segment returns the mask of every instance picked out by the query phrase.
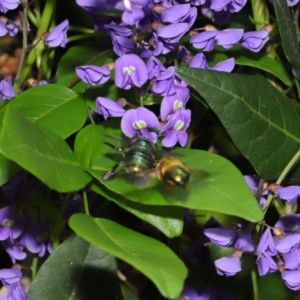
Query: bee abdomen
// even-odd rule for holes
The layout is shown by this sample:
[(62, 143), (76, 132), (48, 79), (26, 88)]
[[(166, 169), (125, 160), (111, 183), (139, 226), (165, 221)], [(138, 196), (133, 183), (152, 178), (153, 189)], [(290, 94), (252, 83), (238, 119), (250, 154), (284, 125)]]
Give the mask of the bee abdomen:
[(155, 163), (155, 159), (153, 155), (149, 150), (138, 147), (133, 147), (128, 150), (125, 155), (125, 167), (127, 172), (130, 173), (134, 173), (139, 172), (153, 168)]

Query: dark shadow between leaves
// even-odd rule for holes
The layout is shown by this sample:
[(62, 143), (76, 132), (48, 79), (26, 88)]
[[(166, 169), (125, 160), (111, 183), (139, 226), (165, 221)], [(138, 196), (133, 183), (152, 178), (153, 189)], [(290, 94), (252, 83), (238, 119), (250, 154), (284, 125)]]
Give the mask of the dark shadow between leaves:
[(111, 300), (115, 300), (119, 292), (119, 287), (117, 277), (115, 272), (99, 267), (91, 266), (92, 265), (82, 268), (82, 266), (78, 266), (71, 275), (72, 282), (76, 282), (76, 288), (73, 294), (73, 298), (71, 299), (76, 299), (80, 300), (84, 299), (93, 300), (104, 300), (102, 299)]

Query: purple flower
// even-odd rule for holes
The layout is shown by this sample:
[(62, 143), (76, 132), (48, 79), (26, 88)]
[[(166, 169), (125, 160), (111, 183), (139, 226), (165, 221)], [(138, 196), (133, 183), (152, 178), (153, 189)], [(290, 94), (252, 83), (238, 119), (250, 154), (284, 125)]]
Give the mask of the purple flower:
[(259, 255), (256, 262), (257, 263), (258, 271), (259, 275), (262, 276), (268, 273), (269, 272), (271, 273), (277, 271), (278, 269), (278, 267), (274, 260), (273, 261), (272, 257), (265, 253)]
[(283, 255), (284, 263), (284, 269), (287, 270), (299, 270), (300, 266), (300, 248), (299, 250), (298, 248), (293, 251), (289, 253), (287, 253)]
[(257, 248), (257, 252), (258, 254), (265, 253), (271, 256), (273, 256), (277, 254), (277, 251), (275, 245), (274, 240), (272, 236), (271, 231), (269, 227), (267, 227), (267, 228), (261, 237)]
[(210, 240), (212, 242), (219, 247), (223, 248), (224, 247), (229, 247), (235, 242), (236, 238), (236, 233), (233, 229), (219, 228), (208, 228), (203, 230), (204, 233)]
[(286, 187), (277, 187), (275, 191), (275, 195), (279, 197), (281, 199), (285, 201), (289, 204), (291, 204), (295, 203), (300, 195), (300, 186), (290, 186)]
[(39, 223), (32, 225), (28, 232), (24, 234), (20, 240), (20, 242), (19, 240), (20, 245), (24, 245), (28, 250), (29, 251), (33, 253), (38, 253), (38, 257), (42, 257), (46, 254), (46, 250), (50, 253), (52, 253), (52, 243), (50, 239), (50, 234), (49, 229), (45, 222), (39, 222)]
[(228, 8), (228, 10), (232, 13), (236, 13), (240, 11), (245, 5), (247, 1), (248, 0), (233, 0), (229, 3)]
[(252, 240), (252, 236), (251, 232), (246, 232), (239, 236), (235, 243), (234, 248), (239, 250), (244, 251), (252, 252), (254, 249), (253, 241)]
[(235, 65), (235, 61), (234, 58), (230, 58), (226, 60), (220, 62), (215, 65), (216, 66), (210, 67), (208, 65), (206, 59), (203, 53), (199, 53), (189, 60), (189, 67), (194, 68), (198, 68), (212, 70), (227, 72), (231, 72), (233, 69)]
[(224, 257), (217, 260), (214, 263), (218, 274), (222, 276), (226, 275), (227, 276), (232, 276), (241, 271), (241, 263), (240, 258), (236, 256), (231, 256), (233, 257)]
[(6, 24), (6, 27), (8, 31), (8, 34), (13, 37), (14, 36), (18, 33), (20, 28), (18, 23), (10, 22)]
[(19, 282), (20, 278), (21, 278), (22, 274), (20, 270), (16, 268), (11, 268), (13, 269), (1, 269), (0, 272), (0, 279), (4, 286), (8, 287), (9, 286), (14, 283)]
[(280, 228), (286, 235), (297, 234), (299, 234), (300, 232), (300, 214), (298, 214), (290, 213), (279, 219), (279, 220), (275, 225), (274, 227)]
[(180, 300), (200, 300), (203, 298), (200, 298), (197, 291), (192, 288), (188, 287), (185, 287), (181, 293), (179, 299)]
[(114, 24), (110, 24), (108, 25), (104, 25), (105, 28), (108, 32), (111, 37), (111, 38), (113, 45), (113, 49), (116, 54), (120, 56), (125, 55), (123, 54), (134, 52), (134, 45), (133, 41), (129, 38), (132, 34), (132, 30), (123, 26)]
[(287, 271), (286, 270), (282, 272), (281, 276), (287, 287), (291, 289), (292, 290), (296, 291), (300, 290), (300, 272), (299, 270)]
[(116, 4), (115, 8), (123, 11), (122, 17), (122, 21), (126, 24), (129, 25), (133, 25), (137, 22), (144, 18), (145, 14), (143, 10), (144, 7), (148, 4), (148, 0), (122, 0)]
[(148, 60), (147, 65), (146, 65), (148, 73), (148, 77), (150, 80), (154, 78), (155, 77), (159, 76), (162, 72), (166, 71), (166, 69), (159, 59), (153, 56), (151, 56)]
[(156, 81), (153, 83), (152, 88), (152, 92), (162, 96), (168, 96), (172, 95), (176, 92), (175, 81), (175, 75), (174, 70), (176, 69), (172, 66), (173, 67), (170, 67), (164, 72), (157, 76)]
[(9, 79), (4, 79), (0, 81), (0, 98), (4, 99), (5, 100), (9, 100), (15, 97), (15, 93), (12, 86), (12, 81)]
[(160, 14), (160, 15), (162, 22), (167, 23), (171, 23), (175, 24), (182, 23), (187, 23), (188, 25), (188, 31), (191, 26), (192, 26), (197, 16), (197, 9), (194, 7), (191, 8), (190, 4), (178, 4), (167, 8), (163, 9)]
[(234, 29), (227, 29), (219, 31), (216, 37), (216, 44), (223, 47), (223, 48), (227, 49), (231, 48), (234, 44), (238, 43), (242, 38), (244, 33), (244, 30), (242, 29), (238, 29), (232, 28)]
[(13, 263), (16, 263), (16, 260), (22, 260), (26, 258), (27, 254), (24, 252), (23, 251), (23, 247), (19, 245), (12, 244), (7, 240), (6, 240), (2, 242), (2, 245), (3, 247), (10, 257)]
[(157, 34), (158, 37), (168, 43), (177, 43), (185, 34), (189, 29), (189, 25), (186, 23), (175, 23), (177, 24), (172, 24), (164, 26), (158, 26), (156, 30)]
[(6, 27), (6, 21), (0, 19), (0, 35), (1, 37), (6, 35), (8, 32), (7, 28)]
[(195, 48), (200, 49), (204, 51), (212, 51), (214, 47), (215, 42), (218, 31), (216, 30), (212, 30), (214, 31), (205, 31), (197, 34), (193, 34), (190, 40), (190, 42)]
[(265, 29), (263, 29), (258, 31), (248, 32), (244, 33), (244, 34), (240, 42), (242, 45), (244, 47), (248, 49), (253, 52), (259, 52), (263, 47), (269, 39), (269, 34), (267, 30)]
[(91, 85), (103, 84), (108, 81), (108, 80), (110, 76), (110, 71), (107, 66), (100, 66), (102, 67), (90, 65), (86, 65), (84, 66), (76, 67), (76, 73), (79, 78), (84, 82)]
[(190, 93), (188, 88), (183, 86), (175, 86), (175, 94), (174, 94), (170, 96), (165, 96), (162, 101), (160, 109), (160, 116), (162, 121), (167, 121), (168, 117), (175, 112), (180, 108), (185, 108), (185, 104), (186, 104), (190, 96)]
[(4, 13), (5, 13), (9, 10), (12, 10), (17, 8), (21, 2), (20, 0), (0, 0), (0, 11)]
[(9, 238), (10, 238), (11, 241), (18, 238), (21, 234), (23, 230), (25, 221), (24, 217), (22, 219), (18, 217), (18, 212), (16, 208), (7, 206), (1, 209), (0, 210), (0, 240), (3, 241)]
[[(246, 183), (254, 195), (258, 194), (257, 193), (258, 187), (260, 181), (260, 177), (259, 177), (255, 175), (245, 175), (244, 178), (246, 182)], [(268, 194), (268, 190), (263, 190), (260, 195), (258, 201), (259, 206), (263, 208), (266, 202), (266, 200), (263, 196), (267, 195)]]
[(118, 103), (107, 98), (101, 97), (97, 97), (96, 100), (96, 107), (98, 114), (104, 115), (103, 116), (106, 121), (109, 116), (117, 117), (121, 117), (124, 115), (125, 111), (122, 106)]
[(66, 20), (64, 21), (58, 25), (47, 34), (45, 36), (45, 44), (49, 46), (50, 47), (56, 47), (60, 46), (61, 47), (65, 47), (67, 42), (67, 31), (69, 26), (69, 22), (70, 21)]
[(141, 58), (134, 54), (125, 54), (117, 59), (115, 62), (115, 82), (117, 86), (121, 88), (126, 90), (130, 89), (133, 85), (137, 87), (141, 87), (148, 79), (148, 74), (147, 69), (145, 64)]
[(299, 244), (300, 240), (300, 234), (293, 234), (277, 240), (275, 242), (276, 250), (281, 253), (287, 253), (294, 250)]
[(21, 282), (16, 282), (7, 287), (7, 300), (11, 299), (16, 300), (25, 300), (26, 298), (26, 293), (24, 289), (20, 283)]
[(42, 80), (38, 82), (38, 86), (49, 84), (48, 83), (46, 80)]
[(174, 114), (170, 115), (170, 117), (168, 121), (162, 129), (161, 128), (160, 134), (165, 134), (165, 136), (163, 140), (162, 141), (162, 145), (165, 147), (172, 147), (178, 142), (183, 147), (186, 145), (188, 136), (186, 132), (185, 132), (189, 125), (191, 120), (191, 111), (188, 109), (179, 108)]
[(157, 138), (157, 134), (153, 132), (149, 132), (148, 129), (155, 129), (160, 130), (160, 124), (157, 118), (154, 113), (144, 107), (140, 107), (136, 109), (131, 109), (127, 111), (123, 116), (121, 122), (121, 127), (122, 131), (127, 137), (131, 138), (135, 136), (144, 136), (148, 138), (154, 142), (156, 142)]

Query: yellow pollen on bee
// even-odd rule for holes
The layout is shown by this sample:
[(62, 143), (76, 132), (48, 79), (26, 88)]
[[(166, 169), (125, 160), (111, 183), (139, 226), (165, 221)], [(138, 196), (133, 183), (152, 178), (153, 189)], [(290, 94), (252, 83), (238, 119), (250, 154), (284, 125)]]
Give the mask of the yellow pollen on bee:
[(127, 67), (124, 67), (123, 70), (123, 74), (128, 74), (130, 77), (135, 70), (136, 70), (135, 67), (131, 66)]

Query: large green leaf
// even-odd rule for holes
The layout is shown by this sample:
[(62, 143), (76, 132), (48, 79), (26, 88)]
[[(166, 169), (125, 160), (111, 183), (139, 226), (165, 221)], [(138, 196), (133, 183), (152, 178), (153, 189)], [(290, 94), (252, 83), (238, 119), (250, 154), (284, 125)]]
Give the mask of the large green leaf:
[(181, 207), (171, 206), (167, 206), (145, 205), (141, 203), (135, 202), (128, 200), (120, 195), (115, 193), (108, 189), (104, 185), (98, 184), (94, 184), (90, 187), (93, 191), (100, 194), (104, 197), (114, 202), (121, 207), (126, 210), (143, 220), (149, 223), (164, 233), (167, 237), (172, 238), (181, 235), (183, 228), (183, 212)]
[(271, 74), (281, 80), (285, 85), (290, 86), (292, 82), (291, 81), (290, 77), (282, 63), (277, 61), (276, 60), (261, 54), (253, 53), (249, 53), (251, 54), (243, 55), (239, 55), (235, 57), (235, 61), (237, 65), (250, 66), (267, 72)]
[(63, 242), (50, 256), (43, 264), (31, 285), (27, 297), (28, 300), (54, 300), (52, 299), (67, 300), (76, 299), (80, 300), (87, 299), (91, 300), (95, 299), (115, 299), (118, 293), (118, 286), (116, 274), (116, 261), (111, 255), (85, 241), (85, 240), (75, 235), (73, 235)]
[(49, 84), (36, 87), (28, 90), (23, 93), (10, 102), (9, 106), (18, 111), (29, 120), (54, 131), (64, 138), (69, 136), (80, 129), (86, 121), (87, 113), (87, 106), (84, 100), (77, 94), (71, 90), (61, 86), (52, 84)]
[[(283, 95), (272, 86), (261, 76), (252, 76), (240, 74), (234, 74), (196, 69), (181, 68), (176, 71), (177, 75), (197, 91), (205, 100), (221, 121), (237, 147), (241, 152), (252, 164), (260, 176), (266, 179), (273, 180), (277, 178), (294, 155), (299, 150), (300, 144), (300, 133), (299, 129), (300, 115), (300, 109), (299, 105)], [(300, 179), (300, 170), (298, 169), (293, 175), (293, 179)]]
[[(161, 231), (167, 236), (171, 238), (180, 235), (183, 227), (182, 214), (182, 208), (167, 206), (154, 206), (144, 205), (140, 203), (132, 202), (108, 189), (99, 183), (92, 185), (92, 189), (106, 198), (113, 201), (118, 205), (145, 221), (151, 224)], [(118, 130), (104, 128), (103, 126), (90, 125), (81, 130), (78, 134), (75, 141), (75, 155), (81, 163), (83, 167), (89, 170), (91, 164), (90, 160), (98, 160), (99, 150), (105, 146), (102, 139), (103, 132), (112, 134), (114, 136), (118, 136), (121, 132)]]
[(110, 190), (130, 200), (147, 205), (172, 205), (196, 209), (215, 211), (242, 217), (251, 221), (258, 221), (262, 219), (263, 215), (241, 174), (229, 161), (217, 155), (204, 151), (182, 149), (177, 151), (185, 156), (181, 159), (186, 165), (192, 169), (192, 177), (190, 181), (188, 189), (184, 191), (178, 189), (170, 190), (164, 187), (161, 182), (154, 180), (146, 187), (142, 189), (129, 182), (126, 178), (125, 170), (120, 170), (117, 176), (112, 180), (102, 182), (102, 177), (107, 170), (111, 169), (116, 162), (122, 160), (122, 155), (118, 153), (103, 143), (107, 138), (102, 136), (101, 133), (112, 133), (116, 131), (102, 128), (96, 129), (85, 129), (79, 143), (75, 142), (75, 152), (83, 167), (106, 186)]
[[(296, 28), (293, 20), (291, 16), (291, 13), (288, 6), (288, 2), (284, 0), (274, 0), (273, 2), (279, 31), (282, 42), (282, 45), (286, 58), (291, 62), (295, 60), (299, 60), (299, 43)], [(299, 20), (295, 20), (296, 22)]]
[(187, 275), (187, 269), (181, 260), (166, 246), (162, 243), (152, 238), (146, 236), (106, 219), (95, 218), (82, 214), (75, 214), (70, 218), (69, 223), (70, 227), (80, 236), (92, 244), (108, 252), (132, 265), (152, 280), (162, 295), (167, 298), (173, 298), (179, 295), (183, 287), (184, 280)]
[(75, 158), (71, 150), (64, 140), (55, 133), (49, 130), (39, 128), (28, 120), (15, 110), (8, 108), (5, 113), (1, 129), (0, 144), (0, 150), (5, 156), (33, 174), (51, 188), (60, 192), (65, 192), (77, 190), (84, 187), (90, 181), (91, 177), (85, 172)]

